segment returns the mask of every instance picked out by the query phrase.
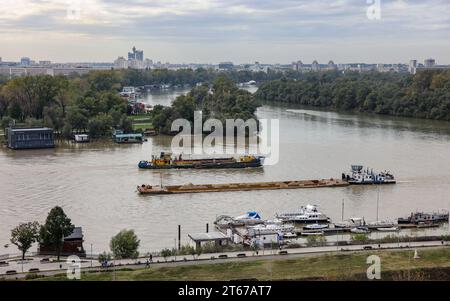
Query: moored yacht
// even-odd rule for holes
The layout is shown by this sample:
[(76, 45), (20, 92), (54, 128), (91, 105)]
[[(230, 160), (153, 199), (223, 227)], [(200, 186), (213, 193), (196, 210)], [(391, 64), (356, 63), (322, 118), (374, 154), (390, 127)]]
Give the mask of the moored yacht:
[(308, 205), (304, 207), (302, 206), (299, 211), (295, 212), (290, 212), (277, 214), (276, 218), (286, 222), (292, 222), (310, 224), (321, 224), (330, 222), (330, 218), (325, 215), (325, 214), (318, 212), (316, 205)]

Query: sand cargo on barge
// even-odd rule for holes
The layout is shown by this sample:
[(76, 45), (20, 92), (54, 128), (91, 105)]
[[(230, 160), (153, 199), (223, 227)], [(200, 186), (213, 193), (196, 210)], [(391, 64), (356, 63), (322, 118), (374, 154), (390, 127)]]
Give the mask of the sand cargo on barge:
[(261, 156), (250, 155), (242, 156), (237, 159), (232, 157), (226, 158), (215, 158), (193, 159), (183, 159), (181, 155), (172, 158), (172, 153), (162, 152), (159, 158), (153, 156), (151, 161), (146, 161), (144, 160), (139, 162), (138, 167), (142, 169), (212, 169), (235, 168), (254, 168), (263, 166), (265, 157)]
[(177, 185), (159, 186), (145, 185), (137, 186), (137, 189), (140, 194), (148, 194), (150, 195), (165, 194), (194, 193), (207, 192), (216, 192), (239, 191), (264, 190), (293, 189), (312, 188), (335, 187), (340, 187), (349, 186), (348, 182), (336, 179), (324, 179), (320, 180), (310, 180), (288, 181), (263, 182), (245, 183), (212, 184), (195, 184)]

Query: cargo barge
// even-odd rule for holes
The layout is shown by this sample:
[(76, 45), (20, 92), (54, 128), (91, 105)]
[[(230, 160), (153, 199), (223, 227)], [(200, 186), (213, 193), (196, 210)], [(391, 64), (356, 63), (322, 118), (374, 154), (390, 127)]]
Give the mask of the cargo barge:
[(172, 157), (172, 153), (161, 152), (161, 153), (159, 158), (153, 156), (151, 161), (146, 161), (144, 160), (139, 162), (138, 167), (142, 169), (211, 169), (234, 168), (254, 168), (261, 167), (264, 163), (264, 157), (251, 155), (242, 156), (237, 159), (232, 157), (228, 158), (219, 158), (197, 159), (183, 159), (181, 154), (179, 157)]
[(160, 186), (145, 185), (137, 186), (137, 191), (141, 194), (157, 195), (158, 194), (172, 194), (189, 193), (212, 192), (242, 191), (261, 190), (297, 189), (308, 188), (339, 187), (344, 187), (349, 185), (348, 182), (336, 179), (324, 179), (320, 180), (311, 180), (289, 181), (262, 182), (250, 183), (239, 183), (217, 184), (202, 184), (170, 185), (166, 186), (158, 185)]

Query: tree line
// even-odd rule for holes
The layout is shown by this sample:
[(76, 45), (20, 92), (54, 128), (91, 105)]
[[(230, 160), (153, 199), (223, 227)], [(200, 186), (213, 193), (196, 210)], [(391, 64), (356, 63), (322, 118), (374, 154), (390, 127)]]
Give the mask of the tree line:
[[(228, 97), (223, 93), (219, 93), (226, 104), (222, 107), (217, 107), (220, 101), (216, 98), (214, 106), (205, 92), (206, 86), (221, 78), (226, 77), (233, 82), (244, 82), (252, 80), (260, 81), (277, 79), (283, 76), (282, 72), (221, 71), (200, 68), (195, 70), (190, 69), (170, 70), (165, 69), (151, 70), (116, 70), (92, 71), (85, 75), (53, 76), (48, 75), (26, 76), (9, 79), (5, 77), (0, 77), (0, 125), (4, 128), (14, 121), (27, 126), (47, 126), (52, 128), (63, 136), (69, 138), (75, 133), (88, 131), (93, 138), (110, 134), (111, 128), (120, 128), (127, 132), (132, 131), (132, 120), (127, 116), (131, 114), (131, 107), (117, 95), (124, 86), (138, 86), (158, 84), (185, 85), (193, 86), (202, 82), (204, 86), (195, 89), (185, 98), (181, 97), (175, 104), (173, 112), (164, 112), (176, 115), (186, 116), (190, 106), (203, 107), (202, 103), (208, 104), (217, 113), (223, 115), (226, 110), (231, 109), (230, 115), (240, 115), (239, 109), (249, 96), (234, 89), (230, 90), (233, 96)], [(167, 129), (160, 121), (159, 127)], [(157, 112), (161, 112), (163, 108), (157, 108)], [(196, 103), (189, 103), (192, 99)], [(239, 105), (232, 104), (239, 101)], [(242, 113), (246, 116), (252, 114)]]
[(188, 120), (191, 124), (191, 129), (193, 129), (194, 111), (202, 111), (202, 116), (203, 120), (214, 118), (220, 120), (224, 125), (226, 119), (241, 119), (245, 121), (251, 118), (256, 119), (255, 112), (258, 105), (251, 93), (238, 88), (233, 80), (226, 76), (221, 76), (216, 79), (211, 86), (206, 84), (193, 88), (190, 92), (175, 99), (170, 107), (165, 107), (160, 105), (156, 105), (151, 112), (151, 118), (156, 129), (161, 133), (168, 134), (172, 133), (171, 126), (173, 121), (180, 118)]
[(450, 120), (450, 70), (424, 70), (414, 75), (395, 73), (361, 73), (351, 72), (343, 74), (336, 72), (312, 73), (296, 79), (287, 78), (266, 82), (261, 85), (255, 95), (257, 99), (266, 102), (280, 102), (327, 108), (338, 110), (374, 113), (399, 116), (443, 120)]

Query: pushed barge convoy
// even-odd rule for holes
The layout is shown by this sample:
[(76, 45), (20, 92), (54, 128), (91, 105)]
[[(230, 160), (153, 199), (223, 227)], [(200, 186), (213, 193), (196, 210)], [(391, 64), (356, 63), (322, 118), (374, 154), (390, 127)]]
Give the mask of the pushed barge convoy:
[(347, 182), (352, 185), (360, 185), (383, 184), (395, 184), (396, 182), (395, 178), (390, 172), (386, 171), (378, 173), (375, 172), (371, 169), (367, 168), (364, 170), (362, 165), (351, 165), (351, 173), (349, 174), (342, 173), (342, 180)]
[(141, 194), (171, 194), (188, 193), (211, 192), (241, 191), (260, 190), (296, 189), (307, 188), (336, 187), (342, 187), (350, 185), (347, 182), (335, 179), (324, 179), (320, 180), (312, 180), (290, 181), (263, 182), (249, 183), (239, 183), (217, 184), (190, 184), (182, 185), (162, 186), (142, 185), (137, 187), (138, 192)]
[(250, 168), (261, 167), (264, 162), (264, 157), (251, 155), (242, 156), (237, 159), (232, 157), (228, 158), (193, 159), (183, 159), (181, 153), (178, 158), (176, 157), (172, 157), (172, 153), (161, 152), (161, 153), (159, 158), (153, 156), (151, 161), (139, 161), (138, 167), (142, 169), (208, 169), (231, 168)]

